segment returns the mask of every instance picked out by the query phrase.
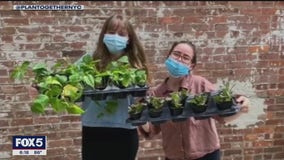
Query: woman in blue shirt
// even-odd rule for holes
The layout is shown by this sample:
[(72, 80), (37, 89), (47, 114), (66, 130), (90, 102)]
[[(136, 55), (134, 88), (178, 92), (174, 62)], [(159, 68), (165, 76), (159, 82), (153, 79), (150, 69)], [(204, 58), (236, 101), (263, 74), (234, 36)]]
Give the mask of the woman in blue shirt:
[[(115, 99), (118, 103), (117, 110), (112, 114), (105, 114), (102, 116), (98, 116), (104, 111), (107, 101), (114, 99), (109, 95), (106, 100), (93, 101), (90, 97), (85, 97), (82, 106), (85, 112), (82, 116), (82, 160), (112, 160), (116, 159), (123, 160), (135, 160), (136, 155), (138, 150), (139, 142), (138, 134), (136, 128), (129, 123), (125, 123), (128, 116), (128, 107), (133, 101), (133, 97), (129, 96), (126, 98)], [(105, 70), (107, 65), (112, 61), (116, 60), (123, 56), (128, 56), (129, 62), (132, 67), (141, 69), (145, 69), (148, 74), (148, 70), (146, 64), (146, 59), (142, 45), (138, 39), (133, 27), (122, 15), (113, 15), (106, 20), (100, 33), (96, 49), (93, 54), (91, 54), (94, 60), (101, 59), (96, 67), (101, 71)], [(77, 62), (78, 62), (83, 58), (81, 57)]]

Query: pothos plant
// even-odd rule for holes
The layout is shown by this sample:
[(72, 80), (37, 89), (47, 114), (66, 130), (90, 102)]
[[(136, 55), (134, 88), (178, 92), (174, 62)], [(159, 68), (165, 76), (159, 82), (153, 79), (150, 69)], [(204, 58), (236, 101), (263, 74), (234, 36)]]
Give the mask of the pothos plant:
[(144, 87), (146, 84), (147, 79), (146, 72), (146, 71), (141, 69), (137, 69), (135, 72), (135, 80), (134, 80), (136, 85), (140, 87)]
[(82, 95), (84, 87), (89, 86), (93, 88), (95, 81), (94, 75), (98, 72), (94, 66), (99, 61), (93, 61), (91, 56), (85, 56), (80, 64), (72, 64), (67, 58), (62, 62), (58, 62), (49, 69), (44, 63), (39, 63), (32, 66), (30, 61), (25, 61), (20, 65), (16, 66), (14, 70), (12, 71), (11, 78), (17, 80), (22, 80), (28, 72), (32, 72), (33, 75), (30, 81), (38, 87), (39, 94), (33, 102), (31, 106), (31, 111), (40, 114), (44, 113), (48, 106), (51, 106), (54, 111), (57, 112), (67, 111), (68, 113), (75, 114), (81, 114), (85, 112), (75, 103)]
[[(126, 56), (122, 57), (117, 61), (114, 61), (109, 64), (106, 71), (97, 71), (96, 65), (100, 60), (94, 61), (90, 55), (85, 55), (82, 59), (82, 61), (77, 64), (71, 63), (70, 60), (66, 59), (63, 62), (59, 61), (49, 69), (44, 63), (40, 63), (33, 65), (29, 61), (25, 61), (20, 65), (16, 66), (11, 75), (11, 79), (22, 80), (25, 78), (28, 73), (32, 72), (32, 77), (30, 81), (38, 87), (39, 94), (33, 102), (31, 108), (32, 112), (39, 113), (44, 113), (48, 106), (51, 106), (54, 111), (57, 112), (67, 111), (68, 113), (77, 114), (81, 114), (85, 112), (75, 103), (82, 97), (83, 89), (89, 88), (94, 89), (102, 85), (104, 78), (109, 77), (113, 80), (111, 81), (121, 84), (126, 87), (132, 85), (135, 79), (137, 69), (131, 68), (128, 62), (128, 58)], [(107, 103), (106, 109), (108, 113), (116, 111), (116, 108), (118, 104), (114, 102), (109, 102), (111, 103)]]
[(134, 84), (133, 83), (135, 78), (135, 73), (136, 69), (131, 67), (129, 63), (128, 58), (127, 56), (123, 56), (116, 61), (113, 61), (108, 64), (106, 70), (108, 70), (110, 73), (110, 80), (112, 84), (121, 88), (125, 88), (130, 86)]
[(137, 85), (141, 87), (145, 86), (146, 84), (147, 77), (146, 72), (144, 69), (138, 69), (131, 66), (130, 64), (127, 56), (122, 56), (122, 57), (117, 60), (118, 61), (113, 61), (108, 64), (106, 69), (108, 72), (109, 77), (112, 84), (120, 88), (125, 88)]

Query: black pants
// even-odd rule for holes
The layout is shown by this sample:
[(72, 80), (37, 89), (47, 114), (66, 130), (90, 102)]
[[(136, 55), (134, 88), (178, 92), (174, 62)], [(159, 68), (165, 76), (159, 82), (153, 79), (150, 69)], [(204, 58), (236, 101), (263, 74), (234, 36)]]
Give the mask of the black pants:
[(135, 129), (112, 128), (96, 127), (84, 127), (83, 125), (82, 132), (82, 159), (85, 160), (116, 160), (114, 159), (121, 160), (135, 160), (138, 149), (139, 142), (137, 130)]
[[(221, 158), (221, 153), (219, 149), (211, 153), (209, 153), (204, 156), (200, 158), (194, 160), (220, 160)], [(169, 160), (171, 159), (165, 158), (165, 160)]]
[(219, 149), (211, 153), (209, 153), (202, 157), (195, 160), (220, 160), (221, 156), (221, 153)]

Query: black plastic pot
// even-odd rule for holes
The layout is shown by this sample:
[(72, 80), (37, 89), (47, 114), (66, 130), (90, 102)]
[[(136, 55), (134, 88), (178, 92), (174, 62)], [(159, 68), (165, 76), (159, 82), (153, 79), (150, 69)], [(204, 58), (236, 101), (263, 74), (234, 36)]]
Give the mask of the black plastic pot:
[(172, 102), (173, 101), (167, 101), (167, 104), (170, 111), (170, 113), (172, 116), (176, 116), (182, 114), (184, 108), (183, 107), (177, 108), (176, 108)]
[(123, 86), (121, 82), (113, 82), (113, 85), (121, 89), (129, 88), (127, 87), (129, 86), (125, 87), (124, 84)]
[(129, 119), (132, 120), (136, 120), (141, 118), (142, 112), (138, 113), (129, 113)]
[(148, 113), (151, 118), (155, 118), (160, 117), (162, 113), (162, 109), (158, 110), (150, 109), (149, 108)]
[(138, 87), (142, 88), (146, 86), (146, 83), (142, 83), (144, 84), (137, 84)]
[(183, 110), (183, 108), (174, 108), (170, 107), (169, 110), (170, 108), (170, 113), (172, 116), (176, 116), (182, 114)]
[(102, 90), (103, 90), (107, 87), (109, 80), (109, 76), (105, 77), (102, 78), (102, 83), (100, 84), (95, 84), (95, 89)]
[(233, 101), (228, 101), (226, 102), (216, 103), (216, 105), (219, 110), (223, 110), (230, 109), (233, 105)]
[(185, 106), (186, 100), (188, 96), (184, 97), (183, 97), (181, 101), (182, 106)]
[[(183, 112), (179, 115), (173, 116), (171, 112), (170, 104), (168, 103), (172, 100), (170, 99), (164, 99), (166, 100), (166, 104), (164, 104), (168, 106), (163, 106), (162, 111), (162, 113), (150, 113), (150, 109), (154, 107), (145, 99), (145, 98), (140, 101), (142, 102), (146, 102), (147, 104), (147, 109), (145, 113), (146, 114), (142, 114), (140, 119), (138, 120), (127, 121), (128, 123), (132, 123), (134, 125), (139, 125), (142, 123), (150, 122), (153, 124), (160, 124), (170, 120), (173, 122), (178, 122), (187, 120), (190, 116), (197, 120), (201, 120), (206, 119), (212, 117), (216, 115), (223, 117), (230, 116), (235, 114), (239, 112), (240, 108), (233, 97), (232, 102), (229, 109), (221, 110), (217, 108), (217, 105), (215, 100), (214, 99), (215, 94), (216, 96), (216, 92), (210, 92), (210, 96), (208, 93), (208, 97), (205, 106), (196, 106), (194, 105), (196, 104), (191, 102), (194, 97), (193, 95), (189, 95), (186, 99)], [(139, 90), (139, 88), (134, 88)]]
[(190, 105), (193, 112), (196, 113), (202, 113), (206, 111), (207, 107), (207, 105), (198, 105), (192, 104)]

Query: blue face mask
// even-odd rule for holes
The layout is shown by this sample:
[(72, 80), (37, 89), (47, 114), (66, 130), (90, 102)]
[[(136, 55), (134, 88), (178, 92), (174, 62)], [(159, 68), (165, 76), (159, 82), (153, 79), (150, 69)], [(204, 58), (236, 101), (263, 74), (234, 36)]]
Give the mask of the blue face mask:
[(168, 70), (171, 76), (175, 77), (176, 78), (188, 75), (190, 72), (190, 68), (188, 66), (181, 63), (177, 61), (170, 57), (165, 61), (166, 68), (168, 69)]
[(122, 52), (126, 47), (127, 46), (128, 38), (121, 36), (120, 36), (116, 34), (105, 34), (103, 40), (104, 43), (107, 47), (110, 53), (114, 54), (118, 54)]

